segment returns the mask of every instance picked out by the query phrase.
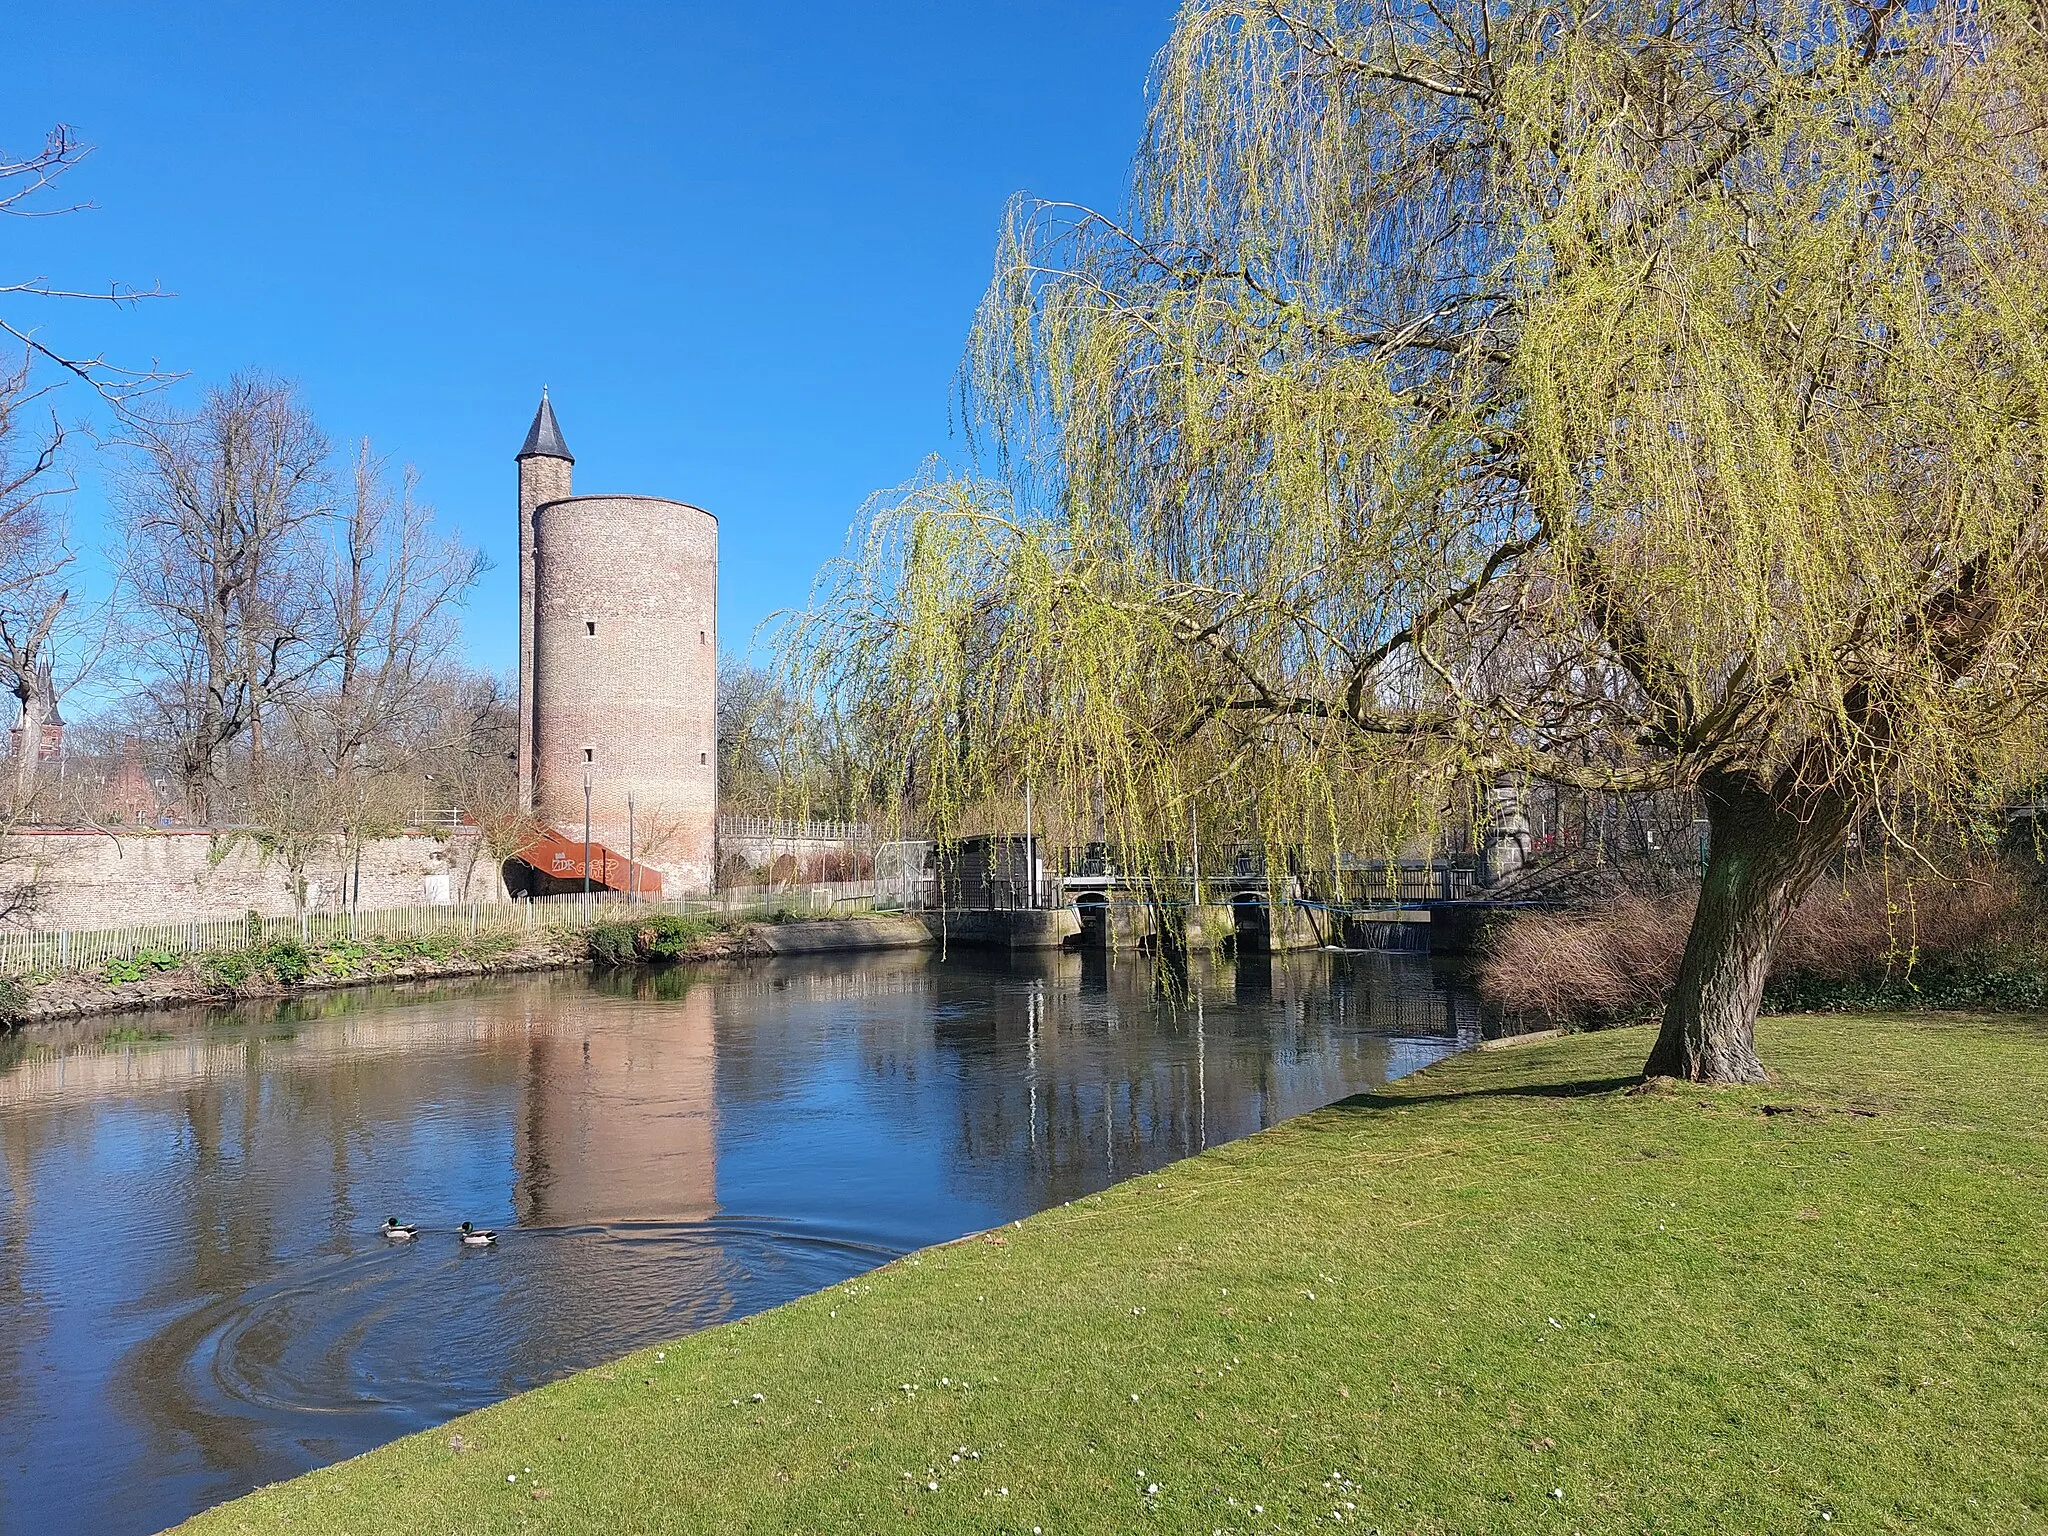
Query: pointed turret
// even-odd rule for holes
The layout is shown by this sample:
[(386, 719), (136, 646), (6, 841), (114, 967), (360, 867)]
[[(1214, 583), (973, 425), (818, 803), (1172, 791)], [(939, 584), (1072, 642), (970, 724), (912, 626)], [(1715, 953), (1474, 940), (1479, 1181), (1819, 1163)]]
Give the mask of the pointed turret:
[(544, 385), (543, 396), (523, 446), (516, 458), (521, 460), (538, 457), (556, 458), (574, 464), (574, 457), (567, 448)]
[(544, 386), (541, 401), (517, 460), (519, 503), (520, 611), (520, 728), (518, 762), (521, 810), (531, 806), (533, 779), (533, 737), (534, 589), (536, 550), (534, 516), (537, 507), (571, 496), (573, 456), (568, 450)]

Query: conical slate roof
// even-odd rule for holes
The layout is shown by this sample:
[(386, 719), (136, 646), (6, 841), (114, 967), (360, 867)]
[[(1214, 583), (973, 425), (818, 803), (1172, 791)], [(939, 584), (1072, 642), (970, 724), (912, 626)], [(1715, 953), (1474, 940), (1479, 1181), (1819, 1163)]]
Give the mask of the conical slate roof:
[(543, 397), (523, 446), (516, 458), (551, 457), (565, 460), (573, 464), (574, 458), (567, 448), (544, 387)]
[(43, 722), (47, 725), (60, 725), (64, 724), (58, 705), (49, 661), (44, 660), (39, 667), (39, 689), (43, 697), (47, 702), (47, 713)]

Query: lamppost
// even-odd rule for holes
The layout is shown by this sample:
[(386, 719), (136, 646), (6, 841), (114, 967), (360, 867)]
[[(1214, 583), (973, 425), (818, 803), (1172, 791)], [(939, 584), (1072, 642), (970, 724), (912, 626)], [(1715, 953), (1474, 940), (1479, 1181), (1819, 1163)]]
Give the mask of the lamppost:
[(588, 923), (591, 888), (589, 864), (591, 853), (591, 809), (592, 781), (590, 771), (586, 769), (583, 779), (583, 786), (585, 805), (582, 870), (583, 874), (582, 915), (584, 922)]
[(634, 794), (629, 789), (627, 797), (629, 828), (628, 873), (628, 891), (629, 905), (637, 904), (637, 856)]

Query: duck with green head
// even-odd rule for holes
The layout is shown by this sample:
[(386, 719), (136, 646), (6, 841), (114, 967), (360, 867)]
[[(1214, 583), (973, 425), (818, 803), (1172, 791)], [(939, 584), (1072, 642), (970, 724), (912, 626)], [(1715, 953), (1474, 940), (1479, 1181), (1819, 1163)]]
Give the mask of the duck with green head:
[(478, 1247), (493, 1245), (498, 1240), (495, 1230), (478, 1228), (466, 1220), (459, 1229), (459, 1237), (463, 1245)]
[(395, 1216), (389, 1216), (379, 1229), (383, 1237), (392, 1242), (409, 1242), (417, 1236), (417, 1226), (412, 1224), (401, 1224)]

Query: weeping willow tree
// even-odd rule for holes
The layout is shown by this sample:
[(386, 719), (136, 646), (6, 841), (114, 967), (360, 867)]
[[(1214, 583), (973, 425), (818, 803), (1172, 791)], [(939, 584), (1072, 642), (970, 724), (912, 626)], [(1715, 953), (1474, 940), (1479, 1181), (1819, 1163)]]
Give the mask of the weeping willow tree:
[(1752, 1030), (1776, 933), (1860, 820), (1903, 794), (1988, 793), (2039, 763), (2048, 674), (2048, 461), (2048, 14), (2036, 0), (1901, 0), (1860, 9), (1796, 0), (1189, 0), (1159, 61), (1127, 211), (1020, 202), (1008, 223), (962, 376), (983, 479), (932, 475), (879, 507), (797, 631), (802, 667), (864, 714), (943, 820), (1030, 777), (1044, 804), (1107, 798), (1123, 826), (1172, 836), (1200, 806), (1250, 807), (1264, 837), (1351, 846), (1424, 828), (1467, 787), (1514, 775), (1597, 791), (1694, 790), (1713, 838), (1696, 918), (1648, 1071), (1713, 1082), (1761, 1079)]

